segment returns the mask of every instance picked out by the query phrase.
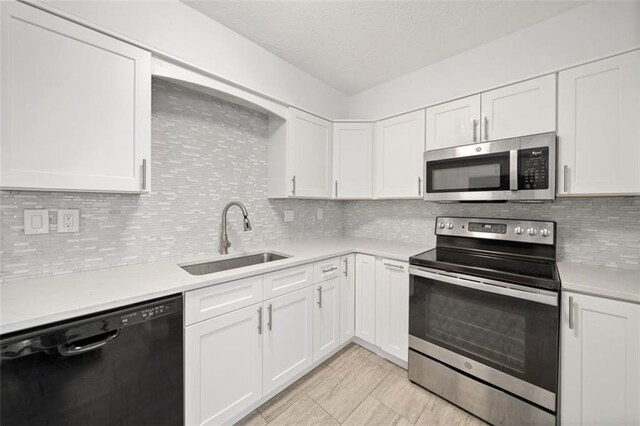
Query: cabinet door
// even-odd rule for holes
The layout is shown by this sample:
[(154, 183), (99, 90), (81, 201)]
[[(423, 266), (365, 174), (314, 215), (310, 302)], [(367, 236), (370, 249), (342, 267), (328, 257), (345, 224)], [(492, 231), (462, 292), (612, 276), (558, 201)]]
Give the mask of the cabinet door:
[(422, 161), (425, 148), (425, 110), (421, 110), (380, 121), (376, 123), (374, 147), (374, 154), (375, 198), (421, 198), (423, 184)]
[(314, 340), (314, 361), (318, 360), (331, 352), (339, 346), (340, 336), (340, 279), (339, 277), (320, 283), (314, 285), (314, 330), (313, 334)]
[(2, 129), (0, 186), (4, 188), (85, 191), (140, 192), (149, 191), (150, 164), (151, 88), (150, 53), (21, 3), (14, 2), (2, 6), (2, 77)]
[(334, 123), (333, 128), (334, 133), (333, 142), (334, 198), (344, 199), (372, 198), (373, 177), (372, 173), (373, 163), (373, 125), (369, 123)]
[(376, 290), (376, 276), (375, 257), (368, 255), (356, 254), (356, 328), (355, 332), (356, 336), (372, 344), (375, 344), (375, 322), (376, 308), (375, 304)]
[(332, 123), (328, 121), (307, 113), (291, 108), (290, 115), (288, 148), (289, 152), (289, 168), (291, 172), (291, 193), (298, 197), (313, 197), (330, 198), (332, 194)]
[(482, 133), (482, 141), (502, 139), (556, 131), (556, 74), (545, 76), (482, 93), (482, 113), (483, 119), (481, 125)]
[(263, 364), (264, 368), (263, 385), (263, 393), (267, 394), (296, 376), (313, 364), (313, 285), (301, 290), (264, 302), (264, 321), (265, 327)]
[(376, 299), (377, 303), (376, 316), (376, 344), (386, 352), (404, 361), (408, 361), (408, 332), (409, 282), (408, 267), (406, 263), (383, 259), (378, 259), (377, 264), (376, 287)]
[(262, 338), (260, 326), (262, 305), (258, 304), (245, 308), (185, 328), (185, 425), (217, 425), (225, 423), (257, 401), (262, 397)]
[(458, 146), (468, 144), (480, 142), (480, 95), (474, 95), (465, 98), (432, 107), (426, 109), (426, 150), (433, 150)]
[[(562, 297), (561, 360), (561, 419), (563, 425), (590, 424), (632, 425), (640, 423), (640, 305), (584, 295), (565, 292)], [(571, 325), (569, 319), (570, 312), (572, 316)]]
[(637, 122), (640, 115), (640, 51), (636, 51), (567, 70), (559, 73), (558, 121), (559, 151), (558, 194), (640, 194), (640, 127)]
[(340, 345), (344, 344), (349, 340), (354, 337), (355, 323), (355, 256), (354, 254), (341, 257), (340, 294)]

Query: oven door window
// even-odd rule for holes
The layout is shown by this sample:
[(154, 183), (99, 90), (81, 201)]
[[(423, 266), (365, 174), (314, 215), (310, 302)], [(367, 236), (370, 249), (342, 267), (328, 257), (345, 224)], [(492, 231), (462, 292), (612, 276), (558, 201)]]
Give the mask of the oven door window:
[(426, 162), (427, 184), (427, 193), (490, 191), (508, 191), (510, 187), (509, 179), (510, 165), (510, 153), (508, 152), (442, 160), (430, 161)]
[(410, 335), (444, 348), (552, 392), (556, 391), (558, 340), (558, 307), (469, 288), (411, 275), (410, 315)]

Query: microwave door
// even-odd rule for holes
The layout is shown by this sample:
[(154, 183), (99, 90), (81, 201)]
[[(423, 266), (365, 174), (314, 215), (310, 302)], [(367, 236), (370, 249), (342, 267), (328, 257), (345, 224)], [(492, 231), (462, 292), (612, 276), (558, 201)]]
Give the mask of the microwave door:
[(517, 149), (498, 152), (491, 152), (486, 154), (429, 160), (429, 152), (425, 154), (425, 165), (426, 184), (425, 199), (429, 201), (473, 201), (496, 200), (516, 200), (518, 196), (517, 189), (518, 182), (517, 165)]

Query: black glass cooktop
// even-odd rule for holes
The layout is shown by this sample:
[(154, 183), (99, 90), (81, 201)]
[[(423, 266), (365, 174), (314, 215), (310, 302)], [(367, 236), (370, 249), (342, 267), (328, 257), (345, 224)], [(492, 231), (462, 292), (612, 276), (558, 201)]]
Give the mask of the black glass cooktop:
[(559, 279), (555, 259), (540, 257), (526, 256), (515, 254), (511, 255), (507, 253), (481, 250), (471, 250), (463, 248), (447, 247), (439, 247), (419, 254), (410, 258), (410, 265), (421, 266), (446, 271), (456, 272), (529, 286), (557, 291), (559, 287)]

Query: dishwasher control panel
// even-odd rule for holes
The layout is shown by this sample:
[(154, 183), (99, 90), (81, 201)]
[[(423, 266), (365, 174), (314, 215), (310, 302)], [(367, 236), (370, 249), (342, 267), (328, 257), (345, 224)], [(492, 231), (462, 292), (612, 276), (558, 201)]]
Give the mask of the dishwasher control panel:
[(125, 326), (141, 322), (178, 311), (174, 305), (174, 303), (167, 303), (165, 304), (160, 304), (142, 307), (139, 309), (129, 312), (124, 313), (120, 315), (120, 325)]

